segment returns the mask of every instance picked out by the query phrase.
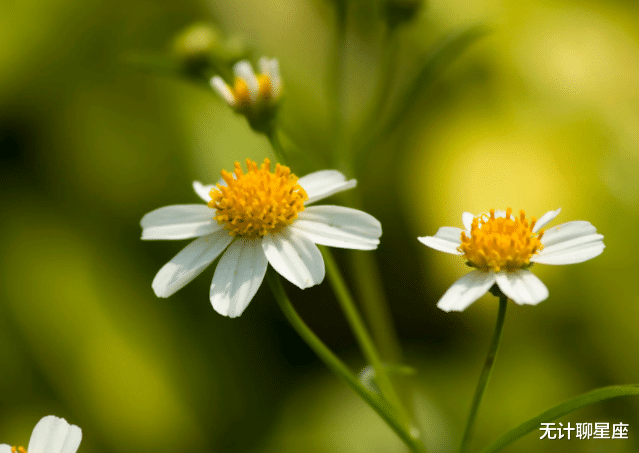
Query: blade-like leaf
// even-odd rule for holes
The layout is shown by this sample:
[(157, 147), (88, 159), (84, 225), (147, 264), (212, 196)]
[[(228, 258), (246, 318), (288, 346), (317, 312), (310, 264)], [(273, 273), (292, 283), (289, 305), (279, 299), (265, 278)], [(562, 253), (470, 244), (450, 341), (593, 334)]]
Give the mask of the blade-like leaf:
[(480, 452), (483, 453), (493, 453), (498, 451), (527, 434), (541, 428), (541, 423), (546, 423), (584, 407), (613, 398), (639, 395), (639, 384), (631, 384), (629, 385), (621, 385), (606, 387), (594, 390), (564, 402), (523, 423), (505, 434), (495, 442)]

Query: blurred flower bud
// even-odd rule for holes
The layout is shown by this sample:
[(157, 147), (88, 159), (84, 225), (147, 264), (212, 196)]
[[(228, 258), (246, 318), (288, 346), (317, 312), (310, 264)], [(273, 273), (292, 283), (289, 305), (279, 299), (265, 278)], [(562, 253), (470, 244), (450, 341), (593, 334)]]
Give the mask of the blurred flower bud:
[(387, 22), (391, 28), (395, 28), (397, 26), (410, 21), (418, 14), (424, 0), (383, 0), (383, 11), (386, 17)]
[(263, 57), (259, 60), (259, 74), (255, 74), (251, 65), (246, 59), (235, 64), (233, 68), (234, 80), (231, 87), (218, 75), (210, 79), (210, 85), (229, 106), (246, 117), (253, 128), (261, 132), (267, 132), (271, 127), (282, 91), (282, 84), (277, 59), (270, 59)]
[(190, 65), (208, 65), (212, 54), (219, 50), (220, 44), (220, 40), (219, 33), (215, 27), (209, 24), (203, 23), (196, 23), (189, 26), (180, 33), (174, 38), (172, 47), (175, 55), (181, 60)]

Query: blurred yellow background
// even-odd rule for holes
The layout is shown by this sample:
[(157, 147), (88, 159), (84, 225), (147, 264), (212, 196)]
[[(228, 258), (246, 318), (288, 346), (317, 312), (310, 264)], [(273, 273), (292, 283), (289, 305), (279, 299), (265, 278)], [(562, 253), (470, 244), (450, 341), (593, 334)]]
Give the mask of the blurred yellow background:
[[(285, 88), (280, 123), (302, 154), (294, 159), (297, 175), (342, 164), (332, 156), (331, 67), (336, 56), (334, 0), (147, 1), (7, 0), (0, 3), (0, 181), (2, 218), (0, 237), (0, 443), (26, 446), (35, 422), (51, 413), (83, 428), (82, 452), (134, 451), (279, 452), (407, 452), (377, 415), (324, 367), (287, 324), (266, 288), (262, 288), (242, 317), (230, 320), (215, 313), (207, 298), (213, 267), (169, 299), (157, 299), (150, 288), (154, 273), (187, 243), (141, 242), (139, 220), (147, 212), (167, 204), (197, 203), (191, 181), (214, 182), (235, 160), (272, 158), (268, 141), (254, 132), (204, 85), (131, 64), (131, 56), (152, 55), (176, 60), (175, 38), (193, 23), (211, 23), (255, 60), (262, 54), (279, 59)], [(511, 207), (534, 216), (562, 207), (554, 225), (573, 220), (590, 220), (604, 236), (605, 252), (590, 262), (568, 266), (534, 266), (533, 270), (549, 287), (550, 297), (537, 307), (509, 305), (500, 353), (479, 415), (471, 451), (476, 451), (523, 421), (572, 396), (609, 384), (639, 383), (639, 301), (634, 254), (639, 251), (639, 217), (639, 3), (624, 1), (458, 1), (428, 0), (413, 21), (398, 28), (389, 105), (400, 104), (402, 91), (437, 46), (456, 33), (478, 25), (490, 30), (430, 78), (399, 125), (367, 148), (354, 168), (339, 167), (359, 181), (357, 192), (365, 210), (381, 220), (385, 232), (376, 256), (406, 363), (419, 371), (413, 381), (417, 412), (432, 452), (450, 452), (457, 447), (495, 322), (497, 303), (488, 294), (464, 312), (447, 314), (435, 308), (438, 299), (467, 269), (462, 260), (424, 247), (415, 238), (434, 234), (440, 226), (461, 226), (461, 213)], [(371, 10), (375, 2), (349, 0), (341, 108), (354, 143), (366, 139), (356, 135), (383, 71), (383, 23)], [(639, 399), (626, 398), (580, 410), (557, 421), (629, 423), (629, 440), (542, 440), (533, 432), (503, 452), (630, 452), (639, 450)], [(303, 292), (287, 284), (291, 299), (309, 325), (356, 370), (366, 366), (326, 282)]]

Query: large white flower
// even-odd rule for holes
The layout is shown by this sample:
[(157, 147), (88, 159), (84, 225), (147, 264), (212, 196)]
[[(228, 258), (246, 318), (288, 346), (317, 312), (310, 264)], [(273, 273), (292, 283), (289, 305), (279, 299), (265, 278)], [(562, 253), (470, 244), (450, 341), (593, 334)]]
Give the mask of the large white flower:
[(189, 244), (158, 272), (152, 284), (157, 297), (168, 297), (186, 285), (224, 252), (215, 270), (210, 291), (210, 299), (214, 309), (222, 315), (233, 317), (240, 316), (257, 291), (264, 277), (268, 263), (285, 278), (302, 289), (321, 283), (325, 275), (324, 261), (316, 244), (345, 248), (368, 250), (376, 249), (381, 235), (381, 224), (373, 217), (361, 211), (339, 206), (306, 206), (336, 193), (355, 187), (356, 180), (347, 180), (342, 173), (334, 170), (317, 171), (298, 179), (287, 167), (277, 164), (275, 172), (270, 172), (270, 163), (267, 158), (261, 167), (247, 159), (248, 172), (244, 173), (236, 161), (234, 174), (222, 170), (223, 179), (216, 185), (205, 186), (197, 181), (193, 183), (194, 190), (207, 204), (174, 205), (157, 209), (145, 215), (141, 221), (143, 239), (176, 239), (199, 238)]
[(6, 444), (0, 444), (0, 453), (76, 453), (80, 444), (82, 437), (82, 431), (78, 426), (69, 424), (66, 420), (51, 415), (43, 418), (38, 422), (33, 431), (26, 451), (23, 447), (12, 447)]
[(536, 305), (548, 297), (548, 291), (545, 285), (527, 269), (534, 263), (561, 265), (583, 262), (601, 254), (604, 248), (602, 235), (596, 233), (596, 228), (587, 221), (573, 221), (545, 230), (541, 229), (557, 216), (561, 209), (548, 212), (538, 220), (527, 220), (522, 210), (518, 219), (512, 215), (512, 209), (508, 208), (506, 212), (491, 210), (489, 214), (475, 216), (467, 212), (463, 213), (462, 220), (465, 230), (454, 227), (441, 227), (434, 236), (418, 237), (419, 241), (436, 250), (462, 256), (467, 260), (467, 264), (477, 269), (458, 279), (440, 299), (437, 306), (444, 311), (462, 311), (485, 293), (496, 283), (503, 294), (518, 304)]

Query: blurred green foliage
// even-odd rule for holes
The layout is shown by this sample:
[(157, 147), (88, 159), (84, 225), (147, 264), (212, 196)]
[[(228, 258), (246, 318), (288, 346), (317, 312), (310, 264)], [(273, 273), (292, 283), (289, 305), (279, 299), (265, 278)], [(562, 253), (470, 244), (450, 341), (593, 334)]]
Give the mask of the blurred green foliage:
[[(382, 2), (310, 0), (166, 1), (8, 1), (0, 2), (0, 181), (2, 218), (0, 234), (0, 442), (26, 446), (33, 426), (43, 415), (56, 414), (83, 428), (81, 451), (333, 452), (406, 451), (400, 442), (370, 409), (325, 369), (289, 327), (264, 287), (240, 319), (221, 318), (207, 300), (212, 268), (169, 299), (156, 299), (150, 286), (154, 275), (184, 244), (140, 242), (140, 216), (162, 205), (197, 202), (190, 181), (212, 182), (236, 160), (272, 157), (267, 139), (257, 135), (205, 85), (214, 60), (220, 73), (239, 57), (264, 55), (279, 58), (285, 89), (279, 120), (296, 174), (337, 167), (358, 179), (357, 200), (385, 226), (380, 248), (375, 254), (407, 364), (419, 371), (413, 379), (416, 410), (433, 453), (456, 449), (498, 308), (489, 294), (461, 314), (444, 314), (434, 306), (447, 287), (467, 270), (460, 259), (424, 248), (415, 237), (433, 234), (442, 225), (461, 226), (461, 213), (513, 206), (534, 217), (562, 206), (558, 223), (581, 219), (591, 221), (605, 237), (606, 251), (593, 261), (571, 266), (535, 266), (533, 270), (549, 287), (550, 298), (535, 308), (510, 305), (499, 356), (480, 412), (471, 449), (478, 450), (515, 425), (572, 396), (600, 386), (639, 382), (639, 304), (633, 257), (639, 246), (633, 227), (639, 220), (639, 7), (634, 2), (450, 2), (426, 1), (409, 22), (388, 32)], [(623, 399), (583, 409), (559, 421), (629, 423), (629, 440), (540, 441), (534, 433), (506, 448), (504, 452), (627, 452), (639, 450), (639, 400)], [(366, 366), (326, 284), (303, 291), (287, 286), (291, 298), (310, 327), (356, 369)], [(338, 95), (344, 123), (339, 134), (361, 154), (353, 167), (337, 147), (333, 112), (336, 4), (344, 14), (342, 80)], [(478, 25), (492, 31), (469, 43), (420, 80), (436, 49)], [(373, 115), (367, 114), (380, 90), (388, 62), (391, 67), (387, 98)], [(190, 45), (184, 34), (203, 24), (216, 30)], [(393, 128), (379, 129), (397, 111), (404, 112)], [(337, 256), (348, 271), (345, 252)]]

